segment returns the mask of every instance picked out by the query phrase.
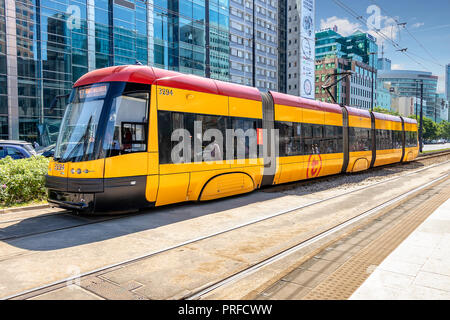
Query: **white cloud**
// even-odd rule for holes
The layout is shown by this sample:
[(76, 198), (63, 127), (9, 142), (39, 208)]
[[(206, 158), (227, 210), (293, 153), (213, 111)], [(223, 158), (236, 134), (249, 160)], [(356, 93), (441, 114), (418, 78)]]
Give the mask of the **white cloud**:
[(405, 68), (400, 64), (392, 64), (391, 67), (392, 70), (402, 70)]
[(321, 19), (320, 24), (320, 28), (323, 29), (328, 28), (332, 28), (335, 26), (339, 27), (338, 28), (338, 33), (344, 36), (348, 36), (352, 34), (359, 29), (361, 29), (361, 24), (357, 23), (353, 23), (348, 20), (349, 19), (343, 18), (338, 18), (337, 16), (333, 16), (326, 19), (327, 20)]
[(412, 28), (418, 28), (424, 25), (426, 23), (421, 22), (419, 22), (414, 24), (413, 23)]
[(373, 36), (377, 39), (377, 44), (381, 45), (390, 39), (392, 41), (396, 41), (398, 37), (399, 32), (399, 28), (394, 18), (393, 18), (386, 16), (380, 16), (380, 29), (374, 30), (376, 29), (370, 28), (367, 32)]
[(380, 45), (389, 39), (394, 41), (398, 39), (399, 29), (394, 18), (389, 17), (385, 16), (380, 16), (379, 23), (380, 29), (374, 30), (372, 26), (366, 26), (362, 24), (357, 22), (353, 23), (346, 18), (340, 18), (336, 16), (332, 16), (327, 18), (326, 20), (322, 19), (320, 21), (320, 29), (331, 28), (331, 29), (335, 26), (339, 27), (338, 28), (337, 32), (344, 36), (348, 36), (352, 34), (358, 30), (369, 33), (377, 39), (377, 43)]

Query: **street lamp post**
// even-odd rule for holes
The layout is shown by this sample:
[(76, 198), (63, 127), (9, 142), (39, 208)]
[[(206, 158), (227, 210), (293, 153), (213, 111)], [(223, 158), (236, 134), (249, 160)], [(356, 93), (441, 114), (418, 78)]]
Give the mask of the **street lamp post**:
[(418, 88), (418, 84), (419, 80), (415, 80), (416, 87), (415, 94), (415, 116), (417, 121), (417, 116), (418, 112), (417, 107), (418, 106), (417, 102)]
[(419, 80), (421, 81), (421, 100), (420, 115), (420, 119), (419, 136), (419, 152), (421, 153), (423, 149), (423, 80)]
[[(372, 73), (371, 90), (371, 111), (373, 111), (374, 105), (374, 68), (374, 58), (372, 58)], [(369, 56), (371, 56), (377, 54), (377, 52), (369, 52)]]

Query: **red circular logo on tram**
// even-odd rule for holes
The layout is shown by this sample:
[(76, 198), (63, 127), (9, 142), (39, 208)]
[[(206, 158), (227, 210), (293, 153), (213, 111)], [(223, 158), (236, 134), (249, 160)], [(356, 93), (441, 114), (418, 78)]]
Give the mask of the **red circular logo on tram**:
[(314, 154), (309, 156), (307, 169), (306, 176), (307, 179), (312, 178), (318, 177), (322, 168), (322, 160), (320, 155), (318, 154)]

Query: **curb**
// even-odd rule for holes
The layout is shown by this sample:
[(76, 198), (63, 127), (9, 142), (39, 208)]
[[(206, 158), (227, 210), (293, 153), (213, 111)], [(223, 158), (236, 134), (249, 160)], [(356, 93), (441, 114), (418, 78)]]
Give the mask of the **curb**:
[(23, 211), (37, 210), (41, 209), (50, 208), (50, 205), (48, 204), (41, 204), (39, 205), (34, 205), (19, 207), (10, 208), (0, 209), (0, 214), (11, 213)]

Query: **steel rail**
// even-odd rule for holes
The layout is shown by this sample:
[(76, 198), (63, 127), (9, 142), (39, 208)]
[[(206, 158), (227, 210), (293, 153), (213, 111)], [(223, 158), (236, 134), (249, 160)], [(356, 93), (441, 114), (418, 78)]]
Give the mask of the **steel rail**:
[(1, 298), (0, 300), (6, 300), (30, 294), (31, 293), (62, 284), (62, 283), (71, 281), (110, 269), (116, 268), (128, 264), (179, 248), (183, 246), (197, 242), (223, 234), (251, 225), (293, 212), (305, 208), (350, 194), (376, 186), (380, 184), (399, 179), (406, 176), (412, 175), (425, 170), (448, 163), (450, 160), (432, 165), (401, 175), (348, 191), (323, 199), (318, 200), (288, 209), (277, 212), (268, 216), (251, 220), (247, 222), (236, 225), (217, 232), (198, 237), (158, 250), (154, 251), (132, 258), (92, 270), (75, 276), (69, 277), (41, 286), (30, 289), (16, 294)]
[(359, 221), (360, 220), (370, 216), (389, 206), (399, 202), (413, 194), (426, 188), (448, 177), (450, 174), (447, 173), (423, 185), (394, 198), (343, 222), (310, 238), (299, 243), (256, 264), (238, 272), (226, 278), (196, 292), (185, 296), (184, 299), (189, 300), (196, 300), (216, 289), (223, 287), (244, 277), (248, 276), (266, 266), (278, 261), (295, 252), (313, 244)]
[[(140, 212), (135, 212), (122, 215), (113, 216), (109, 215), (102, 219), (101, 216), (96, 216), (100, 219), (96, 221), (88, 221), (75, 225), (48, 230), (30, 233), (2, 238), (0, 236), (0, 241), (6, 241), (19, 239), (37, 235), (81, 227), (88, 225), (95, 224), (128, 217), (144, 213)], [(294, 188), (313, 182), (315, 183), (335, 177), (341, 176), (341, 174), (337, 174), (335, 175), (325, 176), (312, 179), (296, 181), (290, 182), (286, 184), (275, 185), (261, 189), (263, 192), (271, 189), (280, 188), (291, 186)], [(415, 162), (445, 155), (449, 153), (450, 155), (450, 151), (441, 151), (441, 152), (425, 156), (419, 157), (410, 162)], [(43, 215), (32, 217), (33, 219), (46, 218), (44, 217), (63, 215), (71, 215), (70, 210), (53, 213), (48, 213)], [(363, 173), (382, 169), (387, 167), (400, 165), (406, 163), (396, 163), (383, 166), (371, 168), (371, 169), (359, 172), (357, 173)], [(21, 218), (4, 221), (0, 221), (0, 225), (3, 224), (23, 221), (31, 217), (27, 217), (21, 219)], [(87, 219), (94, 216), (79, 216), (80, 219)], [(398, 177), (394, 177), (386, 180), (380, 181), (380, 183), (389, 181)], [(430, 168), (435, 165), (431, 165), (419, 170)], [(16, 214), (20, 212), (8, 213), (11, 214)], [(406, 174), (412, 174), (417, 171), (412, 172)], [(369, 185), (368, 187), (373, 185)]]

